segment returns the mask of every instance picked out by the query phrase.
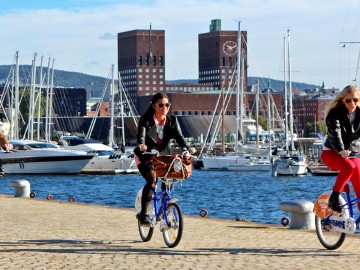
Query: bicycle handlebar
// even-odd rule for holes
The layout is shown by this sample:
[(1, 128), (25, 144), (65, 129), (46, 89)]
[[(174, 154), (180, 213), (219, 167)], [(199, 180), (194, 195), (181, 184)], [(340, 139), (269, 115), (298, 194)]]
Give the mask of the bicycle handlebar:
[[(141, 154), (146, 155), (153, 155), (160, 156), (161, 154), (158, 150), (154, 149), (153, 149), (149, 152), (144, 152)], [(190, 150), (185, 150), (180, 154), (183, 156), (191, 156), (189, 157), (197, 159), (196, 158), (196, 157), (191, 154), (193, 153), (190, 153)], [(196, 151), (191, 151), (194, 153), (197, 151), (195, 150)]]

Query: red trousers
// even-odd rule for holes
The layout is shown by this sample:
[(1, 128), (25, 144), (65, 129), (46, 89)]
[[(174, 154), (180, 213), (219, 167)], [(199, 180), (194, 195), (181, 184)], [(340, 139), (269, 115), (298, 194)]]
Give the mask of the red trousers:
[[(351, 181), (354, 190), (357, 197), (360, 197), (360, 158), (343, 158), (336, 152), (332, 150), (323, 150), (321, 153), (321, 158), (323, 162), (328, 168), (339, 171), (332, 191), (342, 192), (344, 187), (349, 180)], [(360, 203), (358, 203), (358, 207), (360, 211)]]

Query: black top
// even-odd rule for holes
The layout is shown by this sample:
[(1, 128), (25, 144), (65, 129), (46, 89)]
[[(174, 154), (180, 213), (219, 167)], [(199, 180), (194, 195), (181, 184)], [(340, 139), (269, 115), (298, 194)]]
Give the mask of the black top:
[(355, 113), (355, 118), (352, 124), (348, 116), (348, 111), (344, 104), (343, 106), (331, 109), (326, 118), (327, 134), (327, 138), (324, 144), (327, 148), (334, 150), (339, 153), (344, 150), (350, 150), (351, 141), (352, 142), (360, 138), (360, 108), (356, 106)]
[[(158, 148), (157, 141), (157, 130), (153, 115), (147, 114), (141, 116), (138, 127), (137, 144), (143, 144), (147, 145), (147, 151), (154, 149), (162, 151), (162, 154), (170, 154), (169, 144), (171, 139), (175, 139), (181, 148), (188, 148), (184, 137), (183, 137), (181, 129), (177, 120), (176, 116), (172, 115), (166, 115), (166, 121), (164, 127), (163, 136), (160, 149)], [(134, 152), (142, 161), (142, 156), (141, 152), (137, 146), (134, 150)]]

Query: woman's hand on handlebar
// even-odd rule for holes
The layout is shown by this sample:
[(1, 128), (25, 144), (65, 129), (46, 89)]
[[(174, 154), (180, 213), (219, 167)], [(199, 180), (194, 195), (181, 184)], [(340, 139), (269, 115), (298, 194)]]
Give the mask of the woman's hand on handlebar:
[(140, 150), (140, 151), (145, 152), (147, 150), (147, 146), (144, 144), (139, 144), (138, 146)]
[(343, 150), (339, 152), (339, 155), (344, 158), (346, 158), (350, 156), (351, 152), (350, 150)]

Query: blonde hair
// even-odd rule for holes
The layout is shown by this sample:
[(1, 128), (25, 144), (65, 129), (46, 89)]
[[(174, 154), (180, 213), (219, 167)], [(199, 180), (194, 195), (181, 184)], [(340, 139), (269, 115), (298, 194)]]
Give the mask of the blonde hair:
[(360, 92), (356, 86), (353, 85), (349, 85), (345, 87), (335, 98), (326, 108), (325, 113), (325, 118), (326, 118), (331, 109), (343, 106), (343, 101), (344, 97), (350, 93), (355, 93), (359, 99), (360, 97)]

